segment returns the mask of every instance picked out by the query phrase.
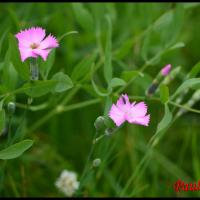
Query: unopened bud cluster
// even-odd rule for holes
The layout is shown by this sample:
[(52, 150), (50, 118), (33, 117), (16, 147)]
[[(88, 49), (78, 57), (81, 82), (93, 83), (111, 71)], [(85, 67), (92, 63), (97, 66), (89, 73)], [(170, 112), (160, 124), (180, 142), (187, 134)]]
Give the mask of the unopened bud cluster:
[[(97, 133), (101, 131), (101, 132), (104, 131), (104, 135), (108, 136), (111, 136), (115, 131), (115, 129), (110, 127), (109, 120), (107, 119), (103, 116), (99, 116), (99, 118), (98, 116), (94, 123), (94, 127), (95, 127)], [(99, 139), (99, 138), (96, 138), (95, 141), (96, 143)], [(101, 138), (103, 135), (101, 136), (99, 137)]]
[(167, 78), (170, 72), (171, 68), (171, 64), (169, 64), (167, 65), (161, 69), (161, 70), (157, 75), (155, 79), (154, 79), (152, 83), (147, 90), (146, 93), (147, 96), (153, 96), (151, 95), (155, 94), (156, 91), (163, 78), (163, 77)]

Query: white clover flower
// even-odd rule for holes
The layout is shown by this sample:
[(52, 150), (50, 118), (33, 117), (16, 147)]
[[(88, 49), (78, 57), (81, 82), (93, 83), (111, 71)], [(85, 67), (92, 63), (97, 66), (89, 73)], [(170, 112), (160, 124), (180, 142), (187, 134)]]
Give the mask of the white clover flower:
[(77, 174), (73, 172), (67, 170), (63, 170), (59, 178), (56, 180), (55, 185), (57, 188), (67, 196), (69, 197), (73, 196), (74, 192), (78, 189), (79, 185), (79, 182), (77, 180)]

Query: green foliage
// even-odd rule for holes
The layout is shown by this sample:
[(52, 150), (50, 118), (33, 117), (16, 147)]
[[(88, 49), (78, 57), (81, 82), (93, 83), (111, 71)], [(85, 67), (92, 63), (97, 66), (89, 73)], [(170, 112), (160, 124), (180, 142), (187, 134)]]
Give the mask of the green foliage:
[(160, 98), (162, 102), (162, 103), (166, 103), (169, 99), (169, 90), (167, 86), (163, 84), (161, 84), (160, 87)]
[(5, 110), (1, 108), (0, 113), (0, 131), (2, 135), (2, 132), (5, 126)]
[(0, 151), (0, 159), (5, 160), (12, 159), (16, 158), (20, 156), (33, 145), (33, 140), (25, 139), (27, 140), (24, 140), (20, 142), (14, 144)]
[[(55, 186), (55, 181), (64, 169), (77, 172), (77, 178), (80, 183), (80, 188), (76, 192), (75, 197), (166, 197), (173, 196), (194, 197), (198, 196), (198, 192), (192, 191), (176, 193), (172, 187), (166, 187), (167, 183), (172, 185), (179, 179), (189, 183), (196, 183), (199, 179), (200, 172), (199, 124), (198, 120), (199, 108), (199, 95), (193, 95), (194, 90), (200, 90), (199, 35), (200, 3), (86, 3), (55, 3), (51, 4), (34, 2), (27, 5), (23, 3), (0, 4), (0, 101), (0, 157), (1, 161), (0, 174), (0, 197), (66, 197)], [(52, 50), (45, 61), (40, 57), (37, 58), (39, 73), (39, 80), (30, 81), (30, 58), (22, 63), (15, 34), (22, 30), (33, 26), (46, 28), (46, 35), (52, 34), (58, 39), (59, 47)], [(131, 103), (144, 101), (148, 108), (147, 114), (150, 114), (150, 122), (148, 127), (126, 122), (117, 128), (108, 114), (113, 103), (116, 103), (120, 95), (125, 93), (129, 95)], [(104, 116), (104, 126), (95, 133), (94, 121), (100, 116)], [(162, 77), (159, 71), (167, 64), (171, 64), (172, 68), (168, 76)], [(17, 108), (10, 116), (6, 107), (11, 100)], [(157, 87), (156, 92), (149, 96), (146, 92), (150, 85)], [(93, 166), (94, 160), (101, 161), (98, 166)], [(187, 104), (195, 102), (192, 106)], [(35, 172), (33, 177), (30, 172)]]
[(73, 83), (71, 79), (70, 80), (69, 76), (61, 72), (59, 72), (55, 74), (54, 75), (52, 78), (52, 80), (56, 80), (58, 82), (55, 87), (54, 90), (56, 92), (63, 92), (72, 88), (73, 87)]

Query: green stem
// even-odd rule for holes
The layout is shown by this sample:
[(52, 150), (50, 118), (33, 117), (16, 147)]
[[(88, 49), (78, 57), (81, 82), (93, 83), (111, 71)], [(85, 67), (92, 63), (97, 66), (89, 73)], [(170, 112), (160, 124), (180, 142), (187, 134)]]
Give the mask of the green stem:
[(194, 109), (184, 105), (178, 104), (172, 101), (169, 101), (169, 104), (171, 104), (177, 107), (179, 107), (192, 112), (200, 114), (200, 110)]
[[(80, 192), (83, 186), (84, 179), (87, 173), (90, 168), (89, 163), (91, 159), (92, 155), (94, 151), (95, 145), (96, 144), (92, 142), (92, 145), (89, 152), (86, 162), (83, 172), (80, 179), (80, 184), (78, 189), (76, 193), (76, 195), (80, 194)], [(97, 134), (97, 133), (96, 131), (93, 137), (93, 141), (92, 139), (93, 142), (95, 138)]]

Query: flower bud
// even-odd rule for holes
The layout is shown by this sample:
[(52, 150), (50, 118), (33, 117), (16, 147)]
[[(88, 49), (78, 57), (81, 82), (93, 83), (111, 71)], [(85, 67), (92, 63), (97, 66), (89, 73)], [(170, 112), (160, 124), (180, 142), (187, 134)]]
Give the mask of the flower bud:
[(113, 128), (108, 128), (105, 130), (105, 133), (107, 136), (111, 136), (114, 132), (115, 129)]
[(158, 83), (155, 79), (153, 82), (149, 87), (146, 92), (146, 95), (149, 96), (153, 95), (158, 87), (159, 84)]
[(100, 116), (95, 120), (94, 125), (97, 131), (101, 130), (105, 125), (104, 120), (105, 120), (103, 116)]
[(10, 116), (12, 116), (14, 114), (16, 106), (14, 102), (9, 102), (7, 108), (9, 117)]
[(175, 68), (174, 68), (167, 77), (166, 75), (162, 83), (166, 85), (170, 83), (174, 78), (175, 80), (175, 78), (179, 73), (181, 69), (181, 67), (179, 66)]
[(101, 163), (101, 159), (97, 158), (98, 159), (93, 160), (93, 167), (98, 167)]
[(161, 73), (163, 76), (167, 76), (169, 73), (171, 69), (171, 64), (166, 65), (163, 69), (162, 67)]

